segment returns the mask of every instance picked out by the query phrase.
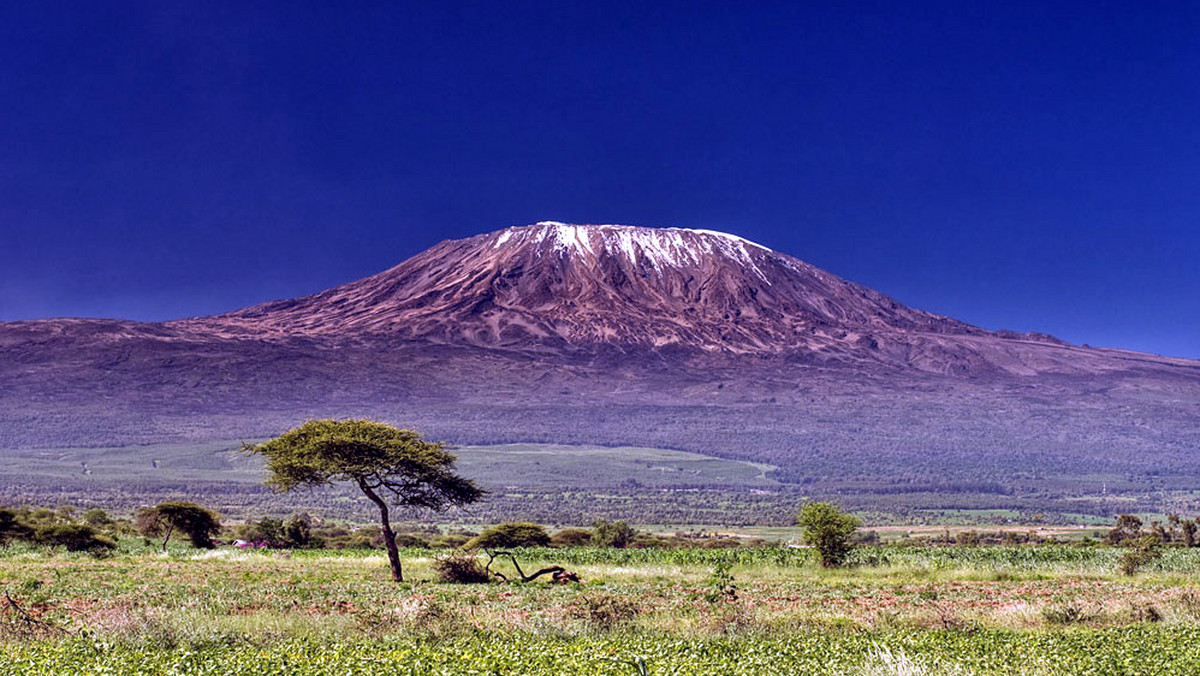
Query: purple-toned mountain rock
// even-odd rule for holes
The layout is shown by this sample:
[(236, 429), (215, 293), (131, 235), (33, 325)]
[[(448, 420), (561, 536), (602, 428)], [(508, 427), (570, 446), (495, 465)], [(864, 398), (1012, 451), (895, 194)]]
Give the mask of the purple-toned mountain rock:
[(729, 234), (697, 230), (541, 223), (442, 243), (382, 273), (303, 298), (271, 302), (223, 315), (169, 322), (163, 327), (183, 334), (251, 339), (297, 337), (326, 341), (401, 340), (519, 351), (585, 351), (599, 348), (667, 350), (717, 355), (788, 356), (801, 362), (899, 368), (954, 374), (1102, 373), (1144, 363), (1177, 364), (1181, 361), (1107, 350), (1073, 347), (1046, 335), (987, 331), (950, 318), (909, 308), (873, 290), (839, 278), (802, 261)]
[(892, 458), (903, 467), (930, 462), (1036, 448), (1047, 457), (1078, 457), (1082, 453), (1142, 454), (1167, 449), (1177, 458), (1191, 457), (1200, 436), (1200, 362), (1124, 351), (1074, 346), (1044, 335), (991, 331), (910, 307), (792, 257), (728, 234), (695, 230), (539, 223), (441, 243), (387, 271), (310, 296), (266, 303), (227, 314), (157, 323), (77, 319), (0, 323), (0, 447), (95, 445), (248, 436), (274, 433), (310, 416), (367, 415), (407, 424), (458, 442), (549, 441), (653, 445), (770, 461), (786, 479), (823, 457)]

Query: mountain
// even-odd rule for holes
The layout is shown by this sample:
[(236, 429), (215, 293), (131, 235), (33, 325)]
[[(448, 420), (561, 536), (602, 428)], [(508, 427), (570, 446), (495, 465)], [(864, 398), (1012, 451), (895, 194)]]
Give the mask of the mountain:
[(1069, 344), (1046, 335), (991, 331), (911, 307), (794, 258), (729, 234), (697, 230), (543, 222), (441, 243), (384, 272), (307, 297), (270, 302), (226, 314), (155, 323), (84, 318), (0, 323), (0, 448), (118, 445), (266, 436), (314, 416), (368, 416), (417, 426), (430, 435), (464, 444), (533, 441), (675, 448), (769, 464), (777, 480), (793, 486), (827, 485), (838, 492), (974, 485), (991, 481), (1038, 491), (1096, 489), (1119, 485), (1190, 485), (1200, 478), (1200, 362)]
[(1003, 372), (1026, 375), (1049, 371), (1080, 372), (1125, 368), (1131, 356), (1073, 348), (1049, 336), (986, 331), (956, 320), (907, 307), (875, 291), (844, 280), (792, 257), (726, 233), (672, 228), (657, 229), (615, 225), (573, 225), (545, 222), (441, 243), (385, 272), (306, 297), (267, 303), (228, 314), (166, 323), (165, 328), (185, 334), (245, 338), (301, 337), (319, 340), (403, 340), (507, 350), (669, 349), (727, 355), (786, 355), (798, 361), (897, 367), (948, 373), (975, 374)]
[(172, 324), (177, 327), (251, 336), (264, 335), (338, 336), (351, 332), (490, 347), (523, 347), (533, 344), (587, 346), (603, 344), (645, 347), (678, 346), (702, 350), (744, 353), (811, 349), (845, 340), (838, 333), (852, 328), (859, 339), (871, 331), (912, 331), (962, 334), (985, 333), (962, 323), (910, 309), (882, 295), (741, 238), (717, 232), (608, 225), (587, 226), (541, 223), (442, 243), (380, 274), (301, 299), (268, 303), (218, 317)]

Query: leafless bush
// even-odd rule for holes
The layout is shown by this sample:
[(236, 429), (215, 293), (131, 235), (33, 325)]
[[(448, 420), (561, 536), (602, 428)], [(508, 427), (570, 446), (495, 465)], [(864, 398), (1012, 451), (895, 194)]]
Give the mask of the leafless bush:
[(490, 576), (473, 553), (457, 552), (435, 559), (433, 566), (438, 575), (439, 581), (446, 583), (468, 584), (489, 583)]
[(632, 619), (641, 612), (640, 606), (634, 601), (621, 595), (611, 594), (598, 594), (600, 595), (583, 596), (570, 607), (570, 615), (578, 619), (584, 620), (591, 626), (606, 631)]

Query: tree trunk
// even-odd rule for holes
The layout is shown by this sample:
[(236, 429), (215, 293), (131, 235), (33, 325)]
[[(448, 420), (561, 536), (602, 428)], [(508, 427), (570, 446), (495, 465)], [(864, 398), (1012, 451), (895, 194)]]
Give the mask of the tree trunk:
[(167, 551), (167, 544), (172, 534), (175, 527), (173, 523), (169, 523), (168, 528), (166, 534), (162, 543), (162, 551), (165, 552)]
[(403, 582), (402, 568), (395, 536), (390, 524), (388, 507), (385, 501), (368, 486), (360, 481), (359, 487), (369, 499), (376, 504), (380, 511), (381, 529), (390, 564), (393, 581), (398, 582)]

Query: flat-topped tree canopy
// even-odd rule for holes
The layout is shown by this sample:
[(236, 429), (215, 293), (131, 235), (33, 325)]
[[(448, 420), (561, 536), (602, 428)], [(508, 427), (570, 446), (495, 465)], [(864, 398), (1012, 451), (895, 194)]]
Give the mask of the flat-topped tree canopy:
[(366, 419), (324, 420), (310, 421), (262, 444), (244, 446), (245, 451), (267, 457), (268, 484), (281, 491), (289, 491), (302, 486), (322, 486), (344, 481), (356, 484), (380, 510), (382, 530), (395, 581), (403, 581), (394, 531), (390, 527), (388, 502), (403, 507), (418, 507), (438, 510), (473, 503), (485, 493), (474, 482), (457, 475), (453, 470), (457, 459), (442, 443), (422, 440), (417, 432)]

